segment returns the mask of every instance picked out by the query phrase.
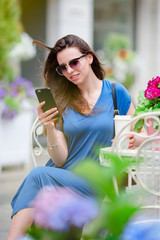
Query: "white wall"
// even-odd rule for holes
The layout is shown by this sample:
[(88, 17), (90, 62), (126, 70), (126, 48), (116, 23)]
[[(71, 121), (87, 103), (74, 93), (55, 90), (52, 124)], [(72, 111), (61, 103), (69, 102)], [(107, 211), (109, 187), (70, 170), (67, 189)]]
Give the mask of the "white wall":
[(75, 34), (81, 37), (92, 47), (93, 45), (93, 0), (48, 0), (47, 7), (46, 32), (47, 40), (48, 44), (52, 46), (59, 38), (64, 36), (68, 34)]
[(132, 95), (136, 104), (137, 99), (137, 96), (140, 89), (146, 89), (147, 85), (147, 82), (154, 77), (158, 75), (160, 75), (160, 13), (159, 15), (160, 9), (160, 1), (158, 0), (139, 0), (138, 3), (137, 26), (137, 34), (136, 32), (137, 37), (136, 42), (137, 40), (137, 51), (140, 56), (141, 60), (140, 68), (138, 72), (137, 71), (136, 83), (132, 90)]

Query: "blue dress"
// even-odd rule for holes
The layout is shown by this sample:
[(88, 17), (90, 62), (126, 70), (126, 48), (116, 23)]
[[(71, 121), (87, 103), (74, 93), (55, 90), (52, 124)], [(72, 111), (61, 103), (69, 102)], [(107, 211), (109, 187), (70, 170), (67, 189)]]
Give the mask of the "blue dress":
[[(99, 160), (99, 149), (111, 145), (111, 139), (113, 139), (114, 131), (114, 125), (113, 114), (114, 110), (112, 94), (112, 87), (110, 81), (103, 80), (101, 93), (93, 109), (93, 114), (83, 116), (70, 108), (67, 108), (63, 116), (63, 129), (68, 145), (68, 156), (64, 165), (60, 168), (55, 165), (51, 159), (48, 162), (45, 166), (34, 168), (25, 179), (18, 190), (11, 203), (13, 209), (12, 216), (18, 211), (22, 209), (30, 206), (30, 202), (34, 199), (39, 190), (44, 187), (49, 185), (54, 186), (63, 186), (68, 187), (81, 194), (88, 195), (93, 194), (91, 187), (86, 182), (84, 179), (78, 176), (73, 172), (71, 170), (86, 159), (91, 161), (98, 162)], [(123, 86), (123, 85), (116, 83), (116, 89), (117, 105), (120, 115), (126, 115), (129, 109), (131, 102), (131, 96)]]

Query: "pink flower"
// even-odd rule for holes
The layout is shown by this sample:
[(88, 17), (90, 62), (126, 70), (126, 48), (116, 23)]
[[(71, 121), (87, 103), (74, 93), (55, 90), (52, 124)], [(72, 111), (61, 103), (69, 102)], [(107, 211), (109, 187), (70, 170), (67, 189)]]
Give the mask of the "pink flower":
[(67, 232), (73, 226), (78, 228), (82, 228), (84, 224), (88, 223), (90, 221), (98, 215), (98, 206), (95, 200), (87, 198), (82, 197), (70, 190), (63, 187), (59, 187), (55, 188), (51, 187), (46, 188), (41, 190), (31, 205), (35, 208), (34, 219), (35, 224), (46, 229), (51, 229), (55, 231), (62, 231)]
[(145, 97), (150, 100), (152, 100), (152, 99), (160, 97), (160, 77), (158, 76), (155, 78), (151, 78), (153, 79), (149, 81), (148, 84), (147, 88), (144, 92)]

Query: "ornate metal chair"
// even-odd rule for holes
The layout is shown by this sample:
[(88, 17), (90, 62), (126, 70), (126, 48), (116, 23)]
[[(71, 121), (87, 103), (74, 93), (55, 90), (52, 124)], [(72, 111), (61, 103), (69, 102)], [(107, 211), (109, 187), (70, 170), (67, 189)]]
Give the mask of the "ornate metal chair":
[[(115, 139), (113, 143), (111, 148), (107, 148), (101, 149), (100, 156), (100, 161), (102, 165), (109, 166), (109, 159), (107, 159), (107, 152), (112, 152), (117, 154), (123, 161), (123, 157), (126, 156), (132, 161), (131, 167), (125, 170), (128, 172), (128, 182), (127, 191), (134, 190), (132, 189), (136, 188), (140, 189), (140, 193), (138, 201), (141, 203), (142, 209), (148, 209), (148, 211), (144, 211), (145, 215), (147, 212), (148, 217), (160, 218), (160, 111), (156, 112), (146, 113), (141, 115), (133, 118), (129, 123), (124, 126)], [(125, 128), (129, 125), (134, 125), (139, 119), (143, 119), (144, 123), (144, 127), (146, 131), (146, 134), (137, 133), (132, 131), (125, 132)], [(142, 140), (141, 144), (134, 150), (129, 150), (127, 145), (126, 136), (129, 134), (133, 134), (137, 138)], [(149, 127), (153, 126), (153, 122), (157, 122), (158, 127), (155, 132), (150, 135)]]
[(44, 128), (40, 121), (38, 119), (38, 117), (37, 117), (34, 122), (32, 126), (31, 133), (31, 150), (32, 158), (34, 166), (44, 166), (45, 164), (49, 159), (50, 158), (48, 153), (47, 150), (47, 143), (46, 136), (44, 134)]

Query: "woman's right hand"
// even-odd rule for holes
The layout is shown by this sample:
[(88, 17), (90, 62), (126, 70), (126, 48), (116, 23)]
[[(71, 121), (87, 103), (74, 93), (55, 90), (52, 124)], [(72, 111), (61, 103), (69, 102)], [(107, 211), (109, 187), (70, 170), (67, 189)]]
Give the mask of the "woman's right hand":
[(57, 119), (57, 118), (52, 119), (54, 118), (52, 117), (55, 117), (58, 113), (58, 112), (57, 108), (53, 108), (45, 112), (43, 112), (42, 107), (45, 103), (45, 101), (44, 101), (40, 103), (37, 108), (38, 112), (38, 116), (39, 116), (38, 118), (43, 125), (48, 129), (50, 128), (54, 128), (55, 126), (54, 121), (58, 120)]

